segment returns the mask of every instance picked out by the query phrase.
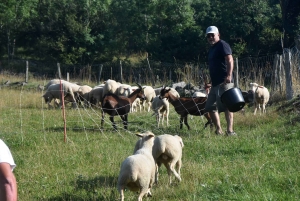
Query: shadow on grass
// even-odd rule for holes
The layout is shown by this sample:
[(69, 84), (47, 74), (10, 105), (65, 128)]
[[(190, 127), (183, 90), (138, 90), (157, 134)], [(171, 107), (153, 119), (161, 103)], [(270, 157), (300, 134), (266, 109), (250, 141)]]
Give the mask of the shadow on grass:
[[(75, 182), (70, 185), (75, 186), (75, 187), (72, 193), (68, 192), (63, 192), (62, 194), (57, 196), (44, 199), (40, 199), (38, 200), (51, 201), (82, 201), (91, 200), (95, 201), (114, 200), (119, 196), (117, 191), (116, 188), (117, 178), (115, 177), (105, 177), (101, 176), (89, 179), (87, 178), (83, 178), (82, 176), (78, 176), (77, 180), (73, 181)], [(103, 190), (103, 189), (108, 189), (104, 191)]]
[(117, 177), (103, 177), (101, 176), (90, 179), (86, 179), (81, 176), (78, 176), (77, 180), (75, 182), (75, 189), (83, 189), (87, 191), (95, 190), (95, 189), (108, 187), (111, 188), (112, 186), (116, 186), (117, 181)]

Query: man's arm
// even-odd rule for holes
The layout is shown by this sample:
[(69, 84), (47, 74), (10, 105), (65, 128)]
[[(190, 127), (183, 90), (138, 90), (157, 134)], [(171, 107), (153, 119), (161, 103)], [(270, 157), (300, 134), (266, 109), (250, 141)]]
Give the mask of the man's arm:
[(234, 66), (234, 63), (232, 55), (227, 55), (226, 54), (225, 59), (227, 66), (227, 75), (224, 81), (224, 83), (230, 83), (232, 79), (232, 74)]
[(11, 169), (11, 167), (9, 163), (3, 162), (4, 163), (0, 163), (0, 200), (7, 201), (17, 201), (17, 188), (16, 179)]

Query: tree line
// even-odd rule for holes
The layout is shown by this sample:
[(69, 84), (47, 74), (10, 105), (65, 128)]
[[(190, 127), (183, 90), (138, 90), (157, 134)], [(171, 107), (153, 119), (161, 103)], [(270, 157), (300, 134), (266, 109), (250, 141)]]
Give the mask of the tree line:
[(278, 52), (282, 52), (282, 48), (293, 46), (295, 37), (299, 37), (300, 31), (300, 4), (298, 0), (253, 0), (249, 1), (241, 0), (230, 1), (214, 0), (122, 0), (24, 0), (7, 0), (0, 2), (0, 53), (0, 60), (11, 60), (15, 58), (31, 59), (58, 62), (66, 64), (71, 64), (91, 65), (95, 63), (107, 62), (117, 58), (128, 58), (134, 54), (147, 53), (152, 60), (165, 61), (206, 61), (208, 46), (205, 36), (205, 29), (212, 24), (218, 27), (222, 38), (232, 46), (234, 56), (239, 57), (248, 55), (257, 56)]

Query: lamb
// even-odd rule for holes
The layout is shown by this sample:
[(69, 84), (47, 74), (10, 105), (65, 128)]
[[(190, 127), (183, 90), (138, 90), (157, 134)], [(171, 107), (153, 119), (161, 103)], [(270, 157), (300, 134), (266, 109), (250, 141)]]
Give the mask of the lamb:
[(159, 96), (157, 96), (153, 99), (152, 106), (152, 110), (153, 110), (155, 115), (156, 115), (157, 126), (159, 129), (160, 120), (162, 120), (162, 124), (163, 126), (164, 116), (166, 116), (166, 123), (168, 127), (169, 125), (169, 117), (168, 119), (169, 113), (169, 102), (166, 98), (160, 99)]
[(153, 100), (156, 96), (154, 89), (150, 86), (143, 86), (144, 91), (146, 99), (145, 97), (145, 100), (143, 100), (142, 105), (144, 109), (144, 112), (146, 108), (146, 104), (148, 104), (148, 108), (147, 111), (150, 112), (151, 106)]
[(207, 97), (189, 98), (176, 98), (171, 92), (170, 94), (170, 89), (163, 87), (160, 93), (160, 98), (167, 98), (174, 107), (176, 112), (180, 115), (180, 129), (182, 129), (183, 125), (183, 120), (185, 124), (190, 130), (190, 126), (188, 125), (187, 118), (188, 114), (196, 116), (199, 116), (204, 115), (208, 121), (205, 125), (205, 127), (210, 124), (211, 129), (213, 126), (212, 119), (210, 118), (209, 113), (205, 112), (204, 110)]
[(136, 98), (132, 104), (131, 108), (131, 112), (135, 112), (139, 111), (140, 113), (141, 109), (141, 100), (138, 98)]
[[(182, 161), (182, 149), (184, 146), (182, 139), (180, 136), (176, 135), (175, 136), (167, 134), (163, 134), (165, 135), (160, 135), (156, 137), (155, 136), (154, 144), (152, 150), (152, 154), (157, 166), (155, 177), (155, 182), (157, 185), (158, 181), (158, 169), (163, 163), (167, 170), (169, 178), (169, 184), (173, 183), (171, 177), (172, 173), (173, 173), (180, 183), (181, 179), (180, 172)], [(134, 152), (140, 148), (141, 146), (141, 140), (136, 143), (135, 147)], [(176, 173), (175, 167), (177, 167), (177, 171)]]
[(120, 201), (124, 201), (124, 191), (126, 187), (131, 191), (139, 192), (138, 201), (142, 201), (144, 195), (152, 196), (151, 191), (150, 191), (152, 187), (155, 180), (155, 174), (156, 168), (154, 159), (152, 155), (152, 148), (154, 143), (154, 139), (155, 135), (152, 132), (148, 131), (141, 134), (135, 134), (141, 138), (140, 143), (140, 147), (134, 153), (134, 155), (129, 156), (123, 161), (121, 166), (117, 184), (117, 188), (120, 194)]
[(102, 104), (102, 116), (101, 127), (103, 128), (104, 117), (106, 113), (110, 115), (110, 121), (112, 122), (113, 126), (114, 129), (117, 130), (117, 128), (114, 121), (114, 116), (119, 115), (123, 121), (124, 129), (127, 129), (127, 126), (128, 114), (130, 111), (132, 103), (136, 98), (139, 98), (144, 99), (145, 97), (143, 88), (139, 85), (139, 89), (136, 90), (131, 94), (127, 97), (123, 96), (119, 96), (110, 93), (105, 95), (103, 98)]
[(264, 113), (266, 113), (266, 108), (265, 108), (267, 103), (268, 103), (270, 95), (268, 89), (266, 87), (258, 85), (257, 83), (249, 83), (250, 87), (253, 92), (254, 96), (254, 104), (255, 108), (254, 111), (254, 115), (256, 115), (256, 112), (258, 108), (260, 112), (261, 115), (261, 110), (260, 105), (262, 105), (263, 114)]

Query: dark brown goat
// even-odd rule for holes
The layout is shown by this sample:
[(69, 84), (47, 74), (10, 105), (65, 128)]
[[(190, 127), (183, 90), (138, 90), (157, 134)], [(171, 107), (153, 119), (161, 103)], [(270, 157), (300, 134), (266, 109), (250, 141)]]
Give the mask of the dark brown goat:
[(139, 88), (129, 95), (128, 97), (124, 96), (119, 96), (111, 93), (107, 94), (103, 97), (102, 104), (102, 115), (101, 128), (103, 128), (104, 117), (106, 113), (110, 115), (110, 121), (112, 122), (114, 129), (118, 130), (117, 129), (117, 128), (114, 121), (114, 116), (119, 115), (123, 121), (124, 129), (127, 129), (128, 125), (128, 114), (130, 110), (132, 103), (136, 98), (145, 99), (144, 91), (142, 87), (138, 84)]
[(210, 125), (211, 129), (213, 125), (212, 120), (207, 112), (204, 111), (205, 105), (207, 98), (208, 97), (200, 97), (194, 98), (188, 97), (184, 98), (178, 98), (176, 97), (171, 93), (168, 92), (172, 89), (167, 89), (163, 87), (160, 92), (160, 98), (165, 98), (169, 99), (169, 102), (174, 106), (175, 110), (180, 116), (180, 129), (182, 129), (183, 125), (183, 121), (189, 130), (190, 128), (187, 121), (188, 114), (196, 116), (199, 116), (204, 115), (208, 121), (205, 125), (205, 129), (208, 125)]

